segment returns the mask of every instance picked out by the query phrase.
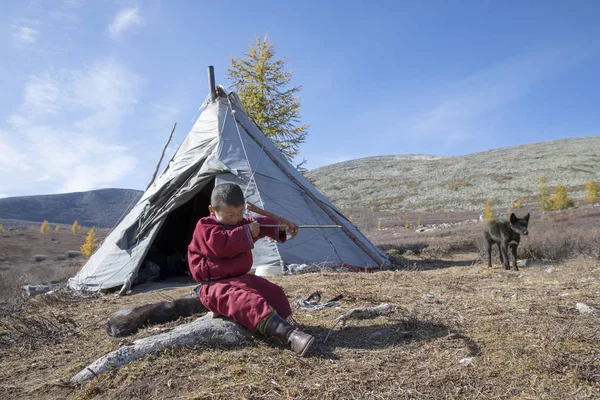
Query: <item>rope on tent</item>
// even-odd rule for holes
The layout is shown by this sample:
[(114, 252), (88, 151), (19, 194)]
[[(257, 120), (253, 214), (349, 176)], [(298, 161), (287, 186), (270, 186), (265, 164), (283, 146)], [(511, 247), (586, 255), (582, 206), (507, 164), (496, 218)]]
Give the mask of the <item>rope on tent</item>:
[[(239, 127), (237, 119), (235, 117), (235, 111), (231, 102), (231, 99), (227, 96), (229, 106), (229, 110), (233, 118), (234, 123), (248, 166), (251, 172), (251, 175), (244, 189), (244, 197), (246, 197), (247, 191), (251, 183), (254, 182), (255, 187), (259, 188), (255, 178), (256, 173), (261, 160), (264, 153), (266, 153), (264, 143), (260, 143), (260, 148), (259, 157), (256, 163), (256, 167), (252, 168), (244, 143)], [(330, 245), (334, 252), (341, 261), (341, 257), (340, 255), (335, 247), (323, 232), (316, 231), (319, 233), (309, 239), (291, 246), (288, 248), (294, 247), (307, 241), (310, 241), (320, 236)], [(272, 198), (267, 193), (263, 193), (258, 196), (261, 207), (264, 207), (264, 203), (262, 199), (262, 196), (268, 197), (274, 203), (285, 209), (277, 200)], [(293, 213), (292, 211), (288, 210), (297, 220), (304, 222), (303, 219)], [(288, 185), (301, 193), (297, 186)]]
[[(342, 225), (342, 229), (351, 240), (360, 248), (379, 266), (383, 266), (386, 260), (385, 258), (372, 249), (368, 248), (348, 227), (343, 224), (335, 213), (330, 210), (329, 207), (320, 200), (283, 166), (281, 162), (272, 154), (263, 147), (263, 150), (267, 155), (280, 169), (290, 179), (296, 184), (304, 189), (306, 194), (337, 224)], [(260, 143), (247, 128), (242, 125), (242, 129), (247, 133), (249, 137), (253, 139), (256, 143)], [(236, 119), (234, 114), (234, 119)]]
[[(256, 168), (252, 168), (241, 134), (238, 124), (237, 120), (235, 117), (235, 111), (232, 104), (229, 96), (227, 96), (228, 103), (230, 112), (232, 116), (241, 145), (245, 155), (246, 161), (251, 172), (251, 175), (244, 189), (244, 197), (246, 197), (247, 191), (253, 180), (256, 188), (258, 188), (258, 186), (255, 179), (254, 180), (255, 171), (260, 163), (262, 156), (264, 152), (264, 145), (265, 144), (261, 145), (261, 149), (258, 160), (256, 164)], [(261, 207), (264, 207), (262, 200), (259, 195), (259, 199), (261, 203)]]
[[(371, 250), (366, 247), (350, 230), (343, 226), (339, 220), (329, 211), (325, 209), (325, 205), (321, 205), (319, 200), (308, 192), (305, 187), (286, 170), (276, 158), (265, 149), (265, 145), (257, 140), (242, 124), (242, 128), (254, 142), (261, 146), (260, 157), (264, 152), (297, 186), (305, 189), (305, 193), (336, 223), (342, 225), (342, 229), (350, 239), (374, 261), (380, 266), (385, 262)], [(250, 184), (254, 181), (255, 188), (258, 186), (254, 176), (256, 172), (251, 166), (245, 146), (240, 132), (239, 125), (241, 125), (235, 116), (235, 112), (230, 97), (227, 96), (230, 112), (233, 118), (240, 141), (249, 167), (252, 173), (244, 191), (245, 195)], [(332, 243), (327, 238), (322, 232), (321, 235), (330, 245), (339, 257), (340, 257)], [(282, 205), (268, 195), (263, 193), (263, 195), (269, 198), (281, 207)], [(260, 195), (261, 207), (265, 207)]]

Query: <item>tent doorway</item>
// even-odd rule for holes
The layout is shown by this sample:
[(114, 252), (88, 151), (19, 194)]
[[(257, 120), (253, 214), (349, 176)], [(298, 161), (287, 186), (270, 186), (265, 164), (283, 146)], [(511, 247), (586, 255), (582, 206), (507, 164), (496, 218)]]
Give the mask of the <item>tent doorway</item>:
[(188, 276), (192, 282), (193, 280), (190, 275), (187, 260), (187, 248), (192, 238), (198, 220), (209, 215), (210, 196), (215, 184), (214, 177), (189, 201), (169, 214), (165, 222), (159, 231), (138, 273), (138, 278), (146, 280), (145, 276), (152, 275), (152, 280), (161, 280), (174, 277)]

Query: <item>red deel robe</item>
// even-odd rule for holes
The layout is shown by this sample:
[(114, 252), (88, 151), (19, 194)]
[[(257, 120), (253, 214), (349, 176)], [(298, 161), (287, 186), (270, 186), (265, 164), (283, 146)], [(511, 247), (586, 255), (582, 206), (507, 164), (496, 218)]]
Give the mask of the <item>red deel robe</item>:
[(267, 225), (278, 225), (280, 222), (264, 217), (243, 219), (238, 226), (234, 227), (221, 225), (216, 218), (211, 216), (200, 219), (196, 226), (191, 243), (188, 247), (188, 264), (195, 281), (205, 283), (200, 290), (200, 300), (205, 307), (217, 314), (232, 318), (246, 328), (253, 330), (261, 320), (271, 313), (269, 306), (273, 307), (284, 320), (291, 315), (291, 307), (285, 294), (279, 286), (261, 277), (249, 274), (253, 261), (251, 250), (258, 239), (267, 236), (283, 243), (286, 239), (286, 232), (279, 232), (279, 227), (261, 228), (258, 238), (252, 238), (250, 231), (246, 225), (253, 221)]

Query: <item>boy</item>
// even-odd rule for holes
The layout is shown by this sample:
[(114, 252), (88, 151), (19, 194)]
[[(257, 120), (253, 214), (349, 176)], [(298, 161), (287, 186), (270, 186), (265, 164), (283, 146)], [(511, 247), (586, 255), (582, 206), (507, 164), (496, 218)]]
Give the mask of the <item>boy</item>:
[[(201, 303), (208, 309), (219, 315), (230, 317), (248, 329), (255, 330), (268, 337), (276, 337), (284, 344), (289, 344), (294, 352), (304, 356), (315, 340), (312, 336), (300, 331), (285, 320), (291, 315), (291, 307), (283, 290), (277, 285), (257, 276), (249, 274), (253, 262), (251, 250), (257, 240), (266, 236), (283, 243), (286, 239), (286, 231), (290, 232), (292, 238), (296, 236), (298, 227), (294, 224), (284, 224), (266, 217), (244, 218), (245, 199), (241, 188), (235, 184), (225, 183), (215, 186), (211, 195), (210, 216), (202, 218), (197, 223), (188, 251), (188, 261), (190, 270), (195, 280), (202, 283), (199, 294)], [(261, 227), (260, 225), (276, 225), (276, 227)]]

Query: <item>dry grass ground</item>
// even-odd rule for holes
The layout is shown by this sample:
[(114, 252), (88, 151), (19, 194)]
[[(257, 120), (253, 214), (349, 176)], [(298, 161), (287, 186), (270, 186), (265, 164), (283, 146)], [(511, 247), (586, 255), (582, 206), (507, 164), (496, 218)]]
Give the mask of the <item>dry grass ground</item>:
[[(78, 234), (71, 233), (70, 226), (61, 225), (61, 231), (55, 231), (55, 224), (51, 225), (52, 230), (44, 235), (39, 230), (40, 224), (25, 226), (23, 222), (10, 224), (3, 224), (3, 230), (0, 234), (0, 302), (9, 298), (19, 291), (21, 286), (27, 284), (38, 284), (44, 282), (63, 281), (73, 276), (82, 266), (85, 260), (81, 257), (65, 258), (65, 253), (71, 251), (79, 251), (81, 246), (85, 241), (88, 229), (82, 228)], [(104, 238), (109, 230), (104, 229), (96, 231), (99, 239)], [(43, 261), (37, 262), (32, 259), (36, 255), (44, 255), (48, 257)]]
[[(320, 273), (269, 278), (284, 288), (291, 302), (319, 290), (324, 300), (343, 294), (340, 307), (306, 312), (294, 306), (294, 320), (317, 339), (317, 346), (308, 358), (300, 358), (276, 343), (256, 337), (250, 342), (234, 348), (194, 348), (165, 350), (98, 377), (86, 385), (71, 385), (68, 379), (97, 358), (133, 340), (155, 333), (150, 327), (127, 339), (116, 339), (105, 335), (104, 326), (109, 316), (117, 309), (185, 296), (191, 288), (137, 294), (120, 298), (111, 294), (86, 298), (65, 294), (24, 299), (14, 295), (0, 306), (0, 398), (5, 399), (132, 399), (242, 399), (389, 399), (404, 398), (429, 399), (478, 398), (522, 399), (584, 399), (600, 397), (600, 311), (582, 315), (574, 306), (580, 302), (600, 309), (600, 270), (598, 257), (593, 255), (595, 231), (585, 229), (584, 239), (566, 236), (560, 246), (576, 250), (572, 240), (590, 240), (586, 256), (559, 257), (554, 263), (535, 263), (516, 272), (502, 270), (496, 256), (492, 270), (479, 260), (477, 224), (466, 224), (425, 234), (417, 234), (398, 225), (366, 232), (375, 242), (393, 253), (401, 269), (368, 274), (356, 273)], [(375, 306), (386, 302), (399, 307), (392, 315), (365, 321), (350, 321), (344, 328), (337, 326), (324, 343), (335, 318), (353, 308)], [(541, 213), (533, 221), (530, 235), (522, 246), (536, 252), (545, 241)], [(591, 215), (591, 211), (553, 214), (552, 218), (568, 215), (562, 231), (568, 232)], [(54, 270), (53, 262), (34, 265)], [(400, 255), (410, 248), (418, 250), (412, 255)], [(183, 323), (177, 320), (166, 327)]]

